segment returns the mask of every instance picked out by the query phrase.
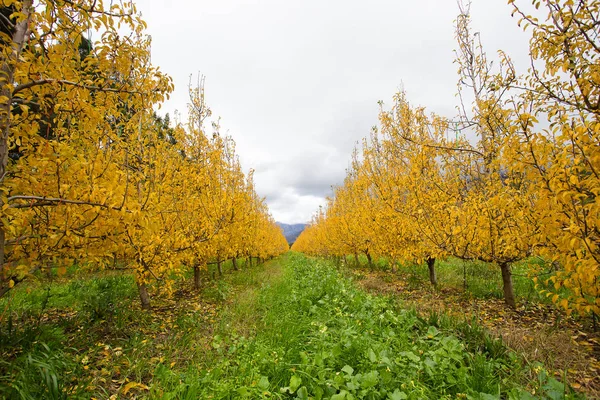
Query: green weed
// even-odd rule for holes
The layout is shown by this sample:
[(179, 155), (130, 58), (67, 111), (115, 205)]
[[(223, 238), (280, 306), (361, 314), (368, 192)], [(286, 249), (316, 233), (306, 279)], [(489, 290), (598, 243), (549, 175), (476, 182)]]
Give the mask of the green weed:
[[(491, 338), (474, 323), (458, 323), (443, 314), (433, 314), (421, 319), (414, 310), (398, 310), (391, 299), (371, 296), (356, 288), (329, 265), (294, 254), (286, 258), (285, 278), (278, 284), (262, 290), (257, 299), (258, 316), (262, 314), (262, 322), (254, 339), (233, 346), (236, 337), (228, 337), (226, 331), (219, 339), (218, 348), (231, 347), (226, 356), (205, 372), (200, 394), (217, 398), (256, 398), (263, 397), (309, 399), (408, 399), (465, 397), (474, 399), (503, 398), (519, 399), (531, 396), (522, 387), (527, 384), (528, 369), (497, 340)], [(546, 376), (546, 381), (535, 386), (537, 395), (544, 397), (550, 377)], [(576, 398), (570, 394), (566, 398)]]

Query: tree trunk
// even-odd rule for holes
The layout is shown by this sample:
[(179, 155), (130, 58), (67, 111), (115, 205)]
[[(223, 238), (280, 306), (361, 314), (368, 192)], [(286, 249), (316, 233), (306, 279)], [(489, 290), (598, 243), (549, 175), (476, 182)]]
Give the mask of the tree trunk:
[(222, 266), (222, 262), (223, 261), (219, 260), (217, 262), (217, 268), (219, 276), (222, 276), (223, 275)]
[(199, 290), (201, 286), (201, 280), (200, 269), (199, 265), (195, 265), (193, 268), (194, 272), (194, 288), (195, 290)]
[(42, 270), (46, 276), (47, 279), (52, 280), (53, 276), (52, 273), (52, 269), (51, 265), (46, 265)]
[(437, 278), (435, 268), (435, 263), (436, 259), (431, 257), (427, 257), (427, 263), (429, 271), (429, 276), (430, 282), (435, 288), (437, 285)]
[(237, 264), (237, 257), (233, 257), (232, 260), (232, 265), (234, 270), (237, 271), (239, 270)]
[(391, 270), (393, 274), (394, 272), (394, 275), (397, 271), (396, 264), (396, 260), (394, 259), (392, 259), (391, 264)]
[[(10, 285), (5, 285), (5, 280), (7, 280), (7, 276), (4, 276), (4, 270), (3, 272), (4, 267), (5, 239), (5, 232), (3, 224), (0, 221), (0, 293), (2, 295), (8, 291)], [(4, 204), (0, 198), (0, 208)]]
[(148, 293), (146, 284), (145, 283), (141, 283), (137, 282), (141, 302), (141, 306), (143, 310), (150, 310), (150, 298)]
[(358, 255), (356, 252), (354, 253), (355, 263), (356, 267), (360, 267), (360, 264)]
[(372, 270), (374, 268), (372, 258), (369, 252), (368, 251), (365, 253), (368, 261), (369, 268)]
[(500, 264), (502, 274), (503, 284), (504, 298), (505, 302), (508, 306), (512, 308), (516, 308), (516, 303), (513, 286), (511, 266), (510, 263), (505, 262)]
[(468, 286), (467, 283), (467, 276), (466, 267), (467, 263), (463, 260), (462, 262), (463, 266), (463, 287), (466, 292)]

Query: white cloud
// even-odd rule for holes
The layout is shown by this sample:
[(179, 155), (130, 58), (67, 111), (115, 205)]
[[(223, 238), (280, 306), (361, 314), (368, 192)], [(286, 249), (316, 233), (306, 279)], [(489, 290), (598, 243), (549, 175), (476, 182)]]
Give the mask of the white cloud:
[[(186, 110), (188, 77), (199, 72), (205, 75), (207, 100), (215, 115), (223, 118), (222, 125), (236, 140), (244, 168), (256, 168), (255, 179), (259, 195), (265, 196), (275, 218), (284, 222), (305, 222), (322, 203), (330, 185), (341, 183), (355, 142), (366, 136), (377, 121), (378, 99), (388, 102), (402, 84), (411, 102), (451, 116), (456, 102), (456, 67), (453, 63), (454, 36), (453, 22), (458, 11), (455, 1), (443, 0), (402, 1), (314, 0), (299, 1), (257, 0), (181, 0), (177, 1), (137, 0), (138, 9), (142, 12), (153, 40), (152, 61), (175, 79), (175, 92), (162, 111)], [(472, 8), (474, 30), (479, 31), (490, 56), (500, 47), (513, 55), (519, 67), (527, 65), (527, 38), (516, 25), (506, 1), (474, 0)]]

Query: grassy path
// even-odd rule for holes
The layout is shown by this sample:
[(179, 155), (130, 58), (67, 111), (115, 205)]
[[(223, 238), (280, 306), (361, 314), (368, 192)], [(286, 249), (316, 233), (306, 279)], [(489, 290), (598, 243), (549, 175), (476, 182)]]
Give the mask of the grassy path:
[[(550, 376), (538, 365), (527, 367), (499, 341), (491, 338), (479, 326), (436, 314), (428, 318), (419, 317), (414, 311), (397, 309), (392, 299), (369, 295), (322, 261), (312, 260), (298, 254), (289, 254), (280, 260), (281, 270), (263, 280), (261, 289), (241, 293), (221, 322), (215, 345), (220, 355), (204, 373), (200, 382), (189, 379), (180, 380), (178, 398), (205, 398), (228, 399), (232, 398), (361, 399), (450, 399), (457, 398), (484, 399), (579, 398)], [(159, 386), (166, 387), (165, 383), (158, 381)]]

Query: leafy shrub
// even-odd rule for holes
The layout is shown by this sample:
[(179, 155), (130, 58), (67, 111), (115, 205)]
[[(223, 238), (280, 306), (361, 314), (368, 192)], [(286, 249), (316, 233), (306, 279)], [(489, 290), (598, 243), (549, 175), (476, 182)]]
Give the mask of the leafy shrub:
[(97, 321), (111, 319), (117, 314), (117, 305), (129, 299), (135, 294), (132, 279), (126, 276), (118, 276), (116, 277), (99, 278), (88, 282), (84, 285), (75, 282), (71, 285), (76, 285), (77, 297), (79, 298), (80, 310), (91, 321)]
[(30, 400), (44, 399), (55, 400), (83, 398), (85, 383), (74, 385), (70, 382), (68, 391), (65, 382), (70, 376), (74, 376), (78, 365), (68, 357), (60, 350), (52, 349), (44, 343), (38, 343), (35, 349), (9, 363), (3, 361), (1, 370), (6, 371), (6, 375), (0, 377), (0, 396), (9, 399), (15, 398)]

